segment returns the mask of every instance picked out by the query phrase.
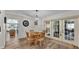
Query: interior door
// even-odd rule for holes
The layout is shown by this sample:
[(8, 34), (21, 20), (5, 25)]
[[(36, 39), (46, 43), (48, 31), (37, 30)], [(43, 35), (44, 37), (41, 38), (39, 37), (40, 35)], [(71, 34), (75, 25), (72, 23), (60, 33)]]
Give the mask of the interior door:
[(4, 11), (1, 11), (0, 18), (0, 48), (4, 48), (5, 46), (5, 30), (4, 17)]

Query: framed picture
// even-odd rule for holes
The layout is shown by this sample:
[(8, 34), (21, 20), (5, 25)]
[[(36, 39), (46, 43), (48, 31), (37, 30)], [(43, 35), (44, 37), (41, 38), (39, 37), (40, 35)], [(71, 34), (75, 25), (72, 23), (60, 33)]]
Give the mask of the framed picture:
[(37, 19), (34, 23), (34, 25), (38, 25), (38, 21)]

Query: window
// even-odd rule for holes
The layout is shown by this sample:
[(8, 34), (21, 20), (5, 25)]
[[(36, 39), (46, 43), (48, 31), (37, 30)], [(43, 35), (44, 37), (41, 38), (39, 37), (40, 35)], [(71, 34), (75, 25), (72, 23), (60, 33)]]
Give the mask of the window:
[(54, 21), (53, 28), (54, 28), (54, 32), (53, 36), (55, 37), (59, 37), (59, 21)]
[(8, 19), (6, 24), (7, 28), (7, 31), (14, 29), (17, 30), (18, 25), (18, 21), (14, 19)]
[(50, 35), (50, 27), (51, 29), (50, 21), (46, 21), (46, 33), (49, 37)]
[(68, 40), (74, 40), (74, 21), (72, 20), (66, 20), (65, 23), (65, 39)]

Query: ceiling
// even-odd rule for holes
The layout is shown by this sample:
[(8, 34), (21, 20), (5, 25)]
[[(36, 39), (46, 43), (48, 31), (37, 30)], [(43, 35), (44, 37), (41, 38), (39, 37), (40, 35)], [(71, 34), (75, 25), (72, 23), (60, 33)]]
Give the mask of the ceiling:
[(25, 15), (33, 17), (36, 17), (36, 14), (38, 14), (38, 17), (43, 18), (44, 17), (53, 15), (62, 13), (72, 11), (70, 10), (38, 10), (38, 12), (35, 11), (37, 10), (7, 10), (4, 12), (9, 13), (13, 13), (18, 14)]

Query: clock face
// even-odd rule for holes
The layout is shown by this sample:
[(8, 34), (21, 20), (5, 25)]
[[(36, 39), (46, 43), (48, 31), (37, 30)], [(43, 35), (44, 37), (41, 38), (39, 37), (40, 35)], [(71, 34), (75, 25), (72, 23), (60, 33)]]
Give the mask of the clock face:
[(28, 25), (29, 27), (29, 21), (28, 20), (24, 20), (23, 22), (23, 26), (27, 27)]

